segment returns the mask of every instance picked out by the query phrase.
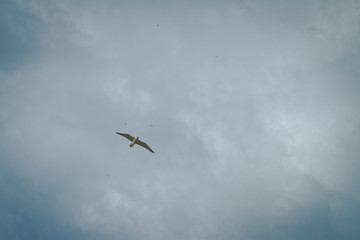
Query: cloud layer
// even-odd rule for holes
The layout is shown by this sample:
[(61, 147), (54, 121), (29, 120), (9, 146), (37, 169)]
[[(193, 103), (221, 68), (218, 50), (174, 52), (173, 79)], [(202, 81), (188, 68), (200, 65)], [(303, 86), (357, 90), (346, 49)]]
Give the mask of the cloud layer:
[[(9, 239), (208, 239), (359, 239), (360, 196), (357, 189), (359, 182), (359, 80), (359, 5), (357, 1), (306, 1), (301, 4), (282, 1), (253, 1), (193, 2), (157, 1), (153, 3), (119, 1), (18, 1), (2, 1), (0, 8), (0, 29), (4, 33), (0, 43), (0, 158), (0, 238)], [(127, 140), (116, 135), (115, 130), (138, 136), (154, 149), (155, 155), (139, 147), (129, 148)]]

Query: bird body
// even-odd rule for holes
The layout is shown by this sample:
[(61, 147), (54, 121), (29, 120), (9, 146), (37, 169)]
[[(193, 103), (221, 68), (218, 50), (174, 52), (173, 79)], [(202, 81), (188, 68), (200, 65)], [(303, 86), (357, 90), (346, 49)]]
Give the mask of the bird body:
[(139, 135), (136, 139), (135, 137), (133, 141), (132, 139), (132, 141), (129, 146), (129, 147), (133, 147), (135, 145), (139, 138)]
[(147, 149), (151, 152), (154, 153), (154, 152), (146, 143), (139, 140), (139, 136), (135, 138), (129, 134), (116, 132), (116, 134), (120, 135), (126, 138), (131, 141), (130, 145), (128, 146), (132, 148), (135, 144), (137, 144)]

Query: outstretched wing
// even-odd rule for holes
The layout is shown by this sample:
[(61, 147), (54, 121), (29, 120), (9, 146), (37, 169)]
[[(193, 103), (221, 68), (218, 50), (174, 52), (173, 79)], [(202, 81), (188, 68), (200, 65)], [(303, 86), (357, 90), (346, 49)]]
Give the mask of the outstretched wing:
[(137, 140), (136, 143), (137, 144), (147, 149), (151, 152), (154, 153), (154, 151), (145, 143), (139, 140)]
[(116, 132), (116, 134), (120, 135), (126, 138), (131, 141), (133, 141), (135, 138), (129, 134), (122, 133)]

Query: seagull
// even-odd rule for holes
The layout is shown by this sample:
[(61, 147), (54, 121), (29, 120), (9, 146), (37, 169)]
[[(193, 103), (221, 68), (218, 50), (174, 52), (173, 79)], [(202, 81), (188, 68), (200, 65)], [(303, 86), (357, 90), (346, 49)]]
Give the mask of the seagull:
[(129, 147), (133, 147), (136, 143), (137, 144), (147, 149), (151, 152), (154, 153), (154, 152), (146, 143), (139, 140), (139, 136), (136, 138), (135, 138), (129, 134), (116, 132), (116, 134), (120, 135), (130, 140), (131, 142), (129, 146)]

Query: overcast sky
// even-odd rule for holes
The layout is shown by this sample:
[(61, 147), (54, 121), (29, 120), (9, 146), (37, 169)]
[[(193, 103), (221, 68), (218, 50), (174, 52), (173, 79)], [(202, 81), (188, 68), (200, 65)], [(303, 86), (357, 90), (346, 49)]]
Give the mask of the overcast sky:
[[(284, 0), (168, 1), (89, 1), (1, 0), (0, 8), (0, 239), (23, 240), (27, 239), (182, 240), (239, 240), (297, 239), (302, 240), (360, 239), (360, 22), (360, 1), (313, 0), (293, 1)], [(129, 149), (129, 140), (115, 134), (115, 131), (129, 133), (148, 143), (155, 153), (138, 146)]]

